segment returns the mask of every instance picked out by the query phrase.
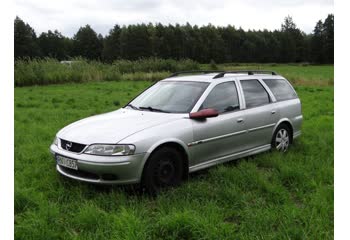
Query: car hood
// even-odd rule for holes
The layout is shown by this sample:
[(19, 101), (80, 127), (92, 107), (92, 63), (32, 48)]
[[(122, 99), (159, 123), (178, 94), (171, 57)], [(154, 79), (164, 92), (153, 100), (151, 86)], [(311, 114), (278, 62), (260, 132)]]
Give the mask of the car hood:
[(174, 114), (154, 112), (123, 109), (118, 109), (120, 110), (104, 114), (89, 117), (73, 123), (67, 126), (58, 132), (57, 136), (62, 139), (78, 143), (86, 144), (101, 143), (116, 143), (129, 136), (144, 129), (184, 118), (185, 114)]

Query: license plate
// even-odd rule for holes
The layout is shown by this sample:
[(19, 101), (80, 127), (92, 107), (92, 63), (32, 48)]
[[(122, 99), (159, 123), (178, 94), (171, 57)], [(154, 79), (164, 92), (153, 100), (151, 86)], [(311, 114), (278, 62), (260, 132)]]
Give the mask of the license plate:
[(77, 160), (64, 157), (65, 156), (56, 155), (56, 158), (57, 164), (65, 167), (73, 169), (78, 170), (77, 161)]

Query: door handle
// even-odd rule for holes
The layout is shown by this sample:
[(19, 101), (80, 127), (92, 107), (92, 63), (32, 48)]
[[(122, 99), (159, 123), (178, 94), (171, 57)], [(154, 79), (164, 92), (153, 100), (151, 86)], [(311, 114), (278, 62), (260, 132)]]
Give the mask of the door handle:
[(273, 110), (272, 109), (271, 114), (275, 114), (276, 112), (277, 111)]
[(237, 123), (241, 123), (245, 121), (241, 118), (239, 119), (237, 119)]

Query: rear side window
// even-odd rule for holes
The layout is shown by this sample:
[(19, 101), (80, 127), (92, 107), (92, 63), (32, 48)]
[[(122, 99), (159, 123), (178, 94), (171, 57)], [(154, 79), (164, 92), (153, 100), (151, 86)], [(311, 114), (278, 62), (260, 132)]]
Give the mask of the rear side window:
[(265, 84), (268, 86), (274, 95), (277, 101), (292, 99), (297, 97), (296, 93), (286, 80), (282, 79), (264, 79)]
[(205, 100), (202, 105), (201, 108), (202, 109), (212, 108), (216, 110), (220, 113), (237, 110), (239, 109), (239, 104), (238, 95), (235, 83), (233, 82), (226, 82), (224, 83), (218, 84), (218, 85), (214, 87)]
[(267, 104), (271, 101), (268, 94), (265, 89), (260, 83), (258, 80), (242, 80), (241, 83), (244, 94), (246, 104), (246, 108), (249, 108)]

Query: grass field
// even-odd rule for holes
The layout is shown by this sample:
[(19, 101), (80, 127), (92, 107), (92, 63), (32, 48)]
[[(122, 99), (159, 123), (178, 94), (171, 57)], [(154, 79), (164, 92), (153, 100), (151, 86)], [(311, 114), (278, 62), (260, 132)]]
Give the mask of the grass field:
[(334, 85), (334, 69), (333, 65), (322, 65), (324, 66), (316, 65), (301, 65), (279, 64), (254, 64), (246, 66), (237, 66), (230, 64), (223, 64), (219, 65), (219, 69), (227, 70), (242, 69), (255, 69), (270, 70), (278, 72), (277, 73), (282, 75), (290, 81), (295, 85), (320, 86), (330, 86)]
[[(234, 162), (217, 166), (191, 175), (189, 180), (178, 188), (163, 192), (155, 199), (144, 196), (140, 196), (127, 187), (99, 187), (65, 179), (56, 173), (53, 160), (48, 150), (55, 134), (59, 129), (72, 122), (88, 116), (117, 109), (152, 83), (143, 81), (97, 82), (93, 83), (24, 87), (15, 89), (15, 239), (186, 239), (333, 239), (333, 142), (333, 110), (333, 87), (326, 84), (311, 86), (308, 81), (328, 81), (329, 76), (334, 79), (328, 68), (320, 67), (313, 73), (308, 73), (305, 66), (305, 72), (300, 73), (300, 81), (295, 80), (296, 89), (302, 101), (304, 119), (303, 134), (294, 144), (287, 154), (269, 152)], [(280, 66), (279, 72), (284, 73), (284, 66)], [(318, 73), (319, 69), (328, 73), (322, 74)], [(320, 78), (312, 78), (318, 74)]]

